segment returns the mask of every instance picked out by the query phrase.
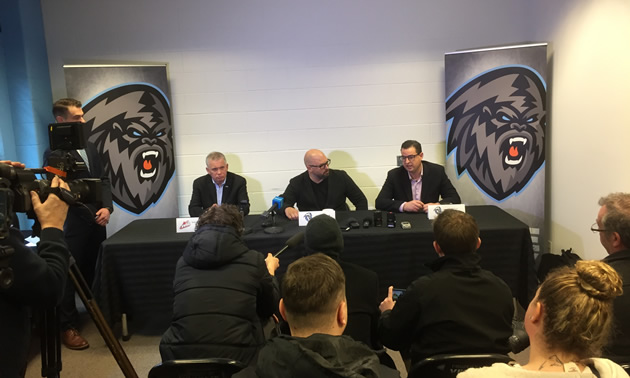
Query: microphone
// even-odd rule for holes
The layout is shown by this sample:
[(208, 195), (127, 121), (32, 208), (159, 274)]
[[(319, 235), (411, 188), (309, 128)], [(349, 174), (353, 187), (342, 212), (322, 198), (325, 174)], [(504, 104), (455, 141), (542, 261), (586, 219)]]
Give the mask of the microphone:
[(244, 216), (248, 214), (249, 213), (250, 205), (248, 201), (249, 200), (244, 199), (239, 201), (238, 206), (239, 212)]
[(290, 238), (286, 241), (285, 246), (279, 251), (275, 254), (272, 256), (277, 257), (283, 252), (289, 248), (292, 248), (296, 246), (302, 242), (304, 238), (306, 232), (302, 231), (295, 234)]
[(271, 213), (277, 209), (281, 208), (283, 205), (283, 197), (279, 196), (275, 196), (272, 201), (272, 205), (267, 211), (263, 212), (261, 216), (265, 218), (268, 218)]

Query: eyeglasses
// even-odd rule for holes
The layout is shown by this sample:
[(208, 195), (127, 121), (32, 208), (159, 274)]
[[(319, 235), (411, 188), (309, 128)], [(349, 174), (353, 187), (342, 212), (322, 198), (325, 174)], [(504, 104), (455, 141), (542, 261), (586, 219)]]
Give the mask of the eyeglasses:
[(408, 161), (412, 162), (419, 154), (415, 154), (413, 155), (401, 156), (403, 162), (404, 161)]
[(325, 168), (325, 167), (330, 165), (331, 161), (330, 159), (326, 159), (328, 160), (324, 163), (319, 165), (309, 165), (309, 167), (313, 168), (317, 168), (321, 169)]
[(597, 222), (595, 222), (590, 228), (593, 233), (601, 232), (605, 232), (608, 230), (598, 228)]

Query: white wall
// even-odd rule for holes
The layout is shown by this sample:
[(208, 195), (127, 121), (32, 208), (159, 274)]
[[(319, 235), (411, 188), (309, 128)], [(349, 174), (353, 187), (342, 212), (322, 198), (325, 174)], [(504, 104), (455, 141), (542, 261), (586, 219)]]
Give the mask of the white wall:
[(585, 258), (600, 259), (607, 254), (600, 244), (598, 235), (592, 234), (589, 228), (595, 220), (599, 208), (597, 201), (602, 196), (615, 191), (630, 192), (629, 158), (627, 152), (630, 142), (630, 119), (627, 115), (630, 101), (630, 2), (622, 0), (595, 0), (581, 2), (569, 12), (554, 34), (553, 74), (550, 159), (551, 171), (550, 194), (551, 236), (555, 251), (571, 247)]
[[(423, 143), (426, 159), (444, 163), (443, 53), (458, 49), (524, 41), (526, 23), (501, 16), (505, 14), (517, 14), (526, 8), (519, 1), (485, 0), (483, 8), (460, 1), (435, 2), (410, 0), (391, 3), (374, 0), (331, 1), (153, 1), (66, 1), (42, 1), (54, 98), (65, 96), (65, 86), (62, 65), (75, 63), (144, 61), (169, 63), (174, 116), (180, 213), (186, 214), (193, 178), (204, 174), (204, 157), (211, 149), (227, 153), (231, 170), (243, 174), (248, 180), (253, 212), (266, 210), (273, 196), (282, 193), (290, 178), (304, 170), (302, 156), (308, 148), (321, 148), (333, 161), (332, 167), (346, 169), (366, 194), (371, 207), (388, 170), (394, 166), (400, 143), (406, 139), (417, 139)], [(485, 27), (491, 21), (495, 27)]]
[[(54, 98), (66, 95), (62, 64), (117, 62), (165, 62), (169, 64), (175, 126), (177, 177), (180, 213), (185, 216), (193, 179), (204, 173), (204, 156), (213, 149), (227, 153), (231, 170), (243, 174), (248, 180), (253, 213), (267, 209), (272, 197), (282, 192), (290, 178), (303, 170), (302, 155), (309, 148), (321, 148), (333, 161), (333, 168), (346, 169), (364, 191), (371, 205), (404, 139), (417, 139), (423, 143), (426, 160), (444, 163), (444, 119), (443, 54), (455, 50), (528, 41), (550, 41), (554, 56), (550, 158), (550, 206), (554, 249), (573, 247), (577, 250), (593, 238), (587, 228), (596, 214), (598, 196), (613, 189), (626, 191), (628, 180), (612, 182), (622, 155), (599, 139), (622, 147), (623, 101), (628, 96), (618, 83), (627, 83), (630, 77), (616, 78), (626, 63), (608, 60), (621, 54), (628, 42), (626, 26), (621, 27), (626, 34), (609, 32), (620, 16), (627, 22), (626, 1), (518, 0), (439, 1), (415, 0), (385, 1), (375, 0), (317, 1), (295, 0), (242, 1), (228, 0), (113, 0), (106, 2), (91, 0), (42, 1)], [(596, 29), (597, 20), (604, 20), (600, 14), (611, 14), (602, 32)], [(611, 168), (594, 165), (604, 157), (615, 162)], [(606, 81), (599, 81), (600, 65), (606, 69)]]

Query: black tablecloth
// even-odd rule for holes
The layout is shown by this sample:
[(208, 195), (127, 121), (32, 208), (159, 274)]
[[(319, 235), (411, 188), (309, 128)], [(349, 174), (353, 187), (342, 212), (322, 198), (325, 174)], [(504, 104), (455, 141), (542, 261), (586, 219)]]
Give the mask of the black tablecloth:
[[(168, 327), (172, 312), (172, 284), (176, 263), (192, 233), (175, 233), (175, 218), (135, 220), (106, 240), (102, 245), (98, 260), (93, 292), (106, 320), (112, 325), (119, 321), (122, 313), (126, 313), (133, 330), (148, 333), (161, 333)], [(397, 214), (397, 222), (408, 221), (413, 225), (410, 231), (399, 228), (375, 227), (348, 230), (344, 234), (345, 247), (341, 259), (372, 269), (379, 275), (381, 296), (385, 297), (388, 285), (405, 288), (415, 279), (429, 272), (424, 264), (438, 258), (432, 247), (433, 239), (431, 225), (425, 214)], [(520, 304), (525, 307), (533, 295), (537, 284), (529, 227), (496, 206), (467, 206), (466, 211), (475, 217), (479, 225), (482, 242), (479, 252), (482, 257), (481, 263), (482, 267), (493, 272), (507, 283)], [(251, 215), (245, 218), (246, 228), (253, 231), (243, 237), (250, 248), (266, 253), (279, 251), (291, 236), (300, 230), (296, 221), (289, 221), (283, 217), (276, 217), (276, 224), (284, 229), (280, 234), (268, 234), (263, 232), (261, 216)], [(280, 258), (281, 267), (277, 273), (279, 277), (288, 265), (303, 255), (303, 245), (283, 252)], [(365, 217), (372, 217), (373, 211), (337, 212), (336, 216), (340, 225), (345, 225), (350, 217), (357, 219), (360, 224)]]

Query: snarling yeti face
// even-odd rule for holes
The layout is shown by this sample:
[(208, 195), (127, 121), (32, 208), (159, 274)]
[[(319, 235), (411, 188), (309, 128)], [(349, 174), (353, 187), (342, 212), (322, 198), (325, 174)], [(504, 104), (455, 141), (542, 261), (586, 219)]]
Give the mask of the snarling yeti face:
[(508, 67), (491, 71), (473, 79), (458, 90), (446, 102), (446, 122), (452, 121), (447, 138), (447, 154), (456, 149), (456, 162), (458, 174), (467, 171), (471, 178), (483, 191), (499, 202), (524, 188), (545, 161), (544, 144), (546, 121), (546, 91), (542, 81), (532, 70), (521, 67)]
[(91, 131), (89, 141), (95, 144), (104, 162), (106, 174), (111, 178), (112, 193), (116, 203), (127, 210), (137, 214), (141, 213), (160, 198), (174, 172), (172, 125), (169, 105), (162, 94), (150, 85), (134, 84), (115, 88), (102, 94), (83, 107), (85, 120)]

